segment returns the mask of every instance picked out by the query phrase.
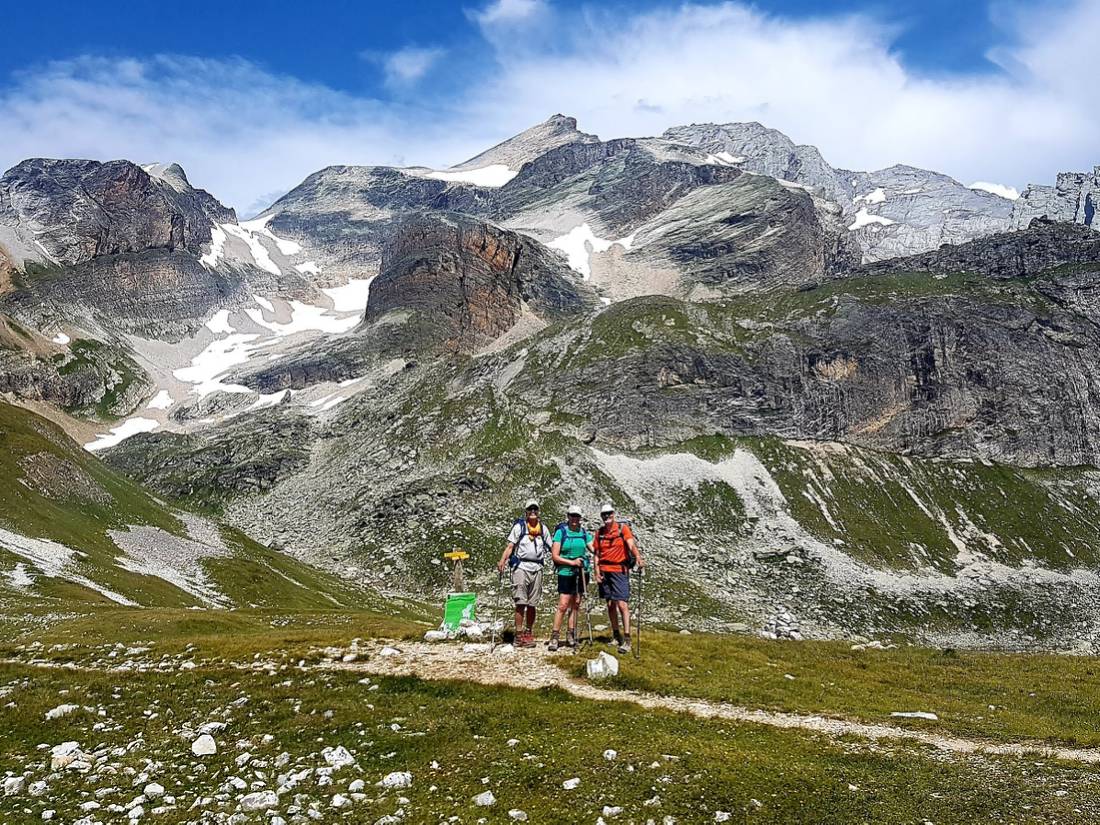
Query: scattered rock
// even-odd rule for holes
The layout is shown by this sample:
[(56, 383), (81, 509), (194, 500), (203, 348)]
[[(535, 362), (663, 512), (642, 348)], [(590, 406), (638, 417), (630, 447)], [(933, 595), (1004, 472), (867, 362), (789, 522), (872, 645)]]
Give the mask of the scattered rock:
[(242, 797), (239, 804), (242, 810), (249, 812), (264, 811), (269, 809), (278, 807), (279, 800), (274, 791), (266, 790), (248, 794)]
[(337, 770), (355, 763), (355, 759), (344, 746), (338, 746), (334, 748), (328, 746), (322, 750), (322, 756), (327, 764), (331, 767)]
[(564, 781), (562, 784), (563, 789), (568, 790), (572, 790), (577, 788), (580, 784), (581, 780), (575, 777)]
[(191, 747), (192, 753), (197, 756), (202, 756), (213, 755), (217, 753), (217, 746), (215, 741), (212, 736), (204, 733), (194, 740)]
[(62, 704), (46, 712), (45, 717), (46, 720), (54, 720), (67, 715), (79, 709), (79, 705), (73, 704)]
[(496, 799), (492, 792), (487, 790), (478, 795), (473, 798), (473, 801), (476, 806), (487, 807), (495, 805)]
[(614, 761), (617, 757), (617, 751), (613, 749), (608, 749), (603, 752), (603, 756), (605, 760), (610, 761)]
[(379, 787), (391, 789), (396, 789), (410, 787), (413, 780), (412, 773), (405, 771), (393, 772), (386, 775), (381, 781), (375, 784)]
[(512, 809), (507, 812), (510, 818), (515, 821), (524, 822), (528, 821), (528, 816), (526, 812), (520, 809)]

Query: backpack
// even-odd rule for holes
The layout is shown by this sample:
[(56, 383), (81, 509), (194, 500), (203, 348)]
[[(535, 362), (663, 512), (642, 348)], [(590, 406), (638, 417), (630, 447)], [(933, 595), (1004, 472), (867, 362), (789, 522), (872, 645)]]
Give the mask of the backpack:
[(508, 562), (509, 567), (514, 569), (519, 566), (521, 561), (536, 561), (540, 565), (544, 564), (547, 550), (547, 540), (548, 531), (545, 525), (540, 522), (541, 531), (537, 538), (534, 540), (538, 553), (537, 559), (527, 559), (521, 560), (518, 556), (518, 546), (524, 535), (527, 529), (526, 522), (526, 518), (520, 518), (515, 521), (512, 529), (520, 527), (520, 539), (513, 548), (513, 551), (509, 557)]
[[(621, 563), (624, 571), (628, 572), (636, 566), (636, 560), (634, 555), (626, 544), (624, 539), (625, 560)], [(637, 536), (633, 524), (630, 520), (620, 519), (616, 522), (619, 527), (620, 536), (624, 526), (629, 528), (637, 545)], [(602, 524), (594, 536), (598, 551), (599, 545), (598, 539), (600, 531), (604, 530)]]
[[(551, 534), (554, 542), (558, 541), (559, 532), (562, 536), (562, 543), (564, 546), (564, 539), (569, 537), (569, 532), (567, 522), (560, 522), (554, 529)], [(590, 571), (590, 565), (587, 552), (582, 558), (585, 572)], [(587, 547), (587, 538), (590, 534), (588, 530), (582, 528), (581, 532), (585, 537)]]

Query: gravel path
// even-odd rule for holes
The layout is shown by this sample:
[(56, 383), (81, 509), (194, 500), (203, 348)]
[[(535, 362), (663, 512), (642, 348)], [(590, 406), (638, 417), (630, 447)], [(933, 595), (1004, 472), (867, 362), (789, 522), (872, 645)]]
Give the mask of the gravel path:
[(947, 753), (1058, 759), (1089, 764), (1100, 764), (1100, 750), (1051, 746), (1040, 743), (1003, 743), (902, 728), (892, 725), (861, 722), (815, 715), (756, 710), (729, 704), (678, 696), (664, 696), (633, 691), (604, 688), (573, 678), (554, 663), (554, 659), (573, 654), (551, 654), (541, 647), (519, 650), (509, 654), (463, 651), (462, 647), (452, 644), (392, 643), (398, 655), (381, 655), (382, 643), (359, 648), (368, 657), (363, 661), (326, 665), (330, 667), (381, 675), (407, 675), (426, 679), (470, 681), (490, 685), (503, 685), (534, 690), (546, 687), (558, 687), (579, 698), (598, 701), (632, 702), (646, 709), (687, 713), (702, 718), (768, 725), (779, 728), (804, 730), (836, 737), (850, 735), (874, 741), (908, 741), (928, 746)]

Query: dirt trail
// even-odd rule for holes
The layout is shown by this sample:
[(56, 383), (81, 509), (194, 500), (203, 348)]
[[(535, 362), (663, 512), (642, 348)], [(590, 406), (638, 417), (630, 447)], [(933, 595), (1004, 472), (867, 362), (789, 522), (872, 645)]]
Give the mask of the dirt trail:
[(359, 650), (368, 654), (364, 661), (327, 665), (332, 668), (362, 672), (374, 675), (404, 675), (436, 680), (458, 680), (536, 690), (545, 687), (558, 687), (579, 698), (597, 701), (631, 702), (647, 709), (687, 713), (702, 718), (768, 725), (779, 728), (804, 730), (836, 737), (850, 735), (874, 741), (892, 740), (913, 742), (954, 754), (980, 754), (1003, 756), (1052, 758), (1090, 764), (1100, 764), (1100, 749), (1090, 749), (1049, 746), (1039, 743), (1009, 743), (969, 739), (951, 735), (902, 728), (891, 725), (852, 721), (815, 715), (756, 710), (729, 704), (691, 698), (604, 688), (573, 678), (554, 664), (554, 660), (571, 653), (550, 654), (542, 648), (518, 650), (509, 655), (465, 652), (456, 644), (391, 643), (401, 653), (390, 656), (380, 655), (383, 644), (372, 644)]

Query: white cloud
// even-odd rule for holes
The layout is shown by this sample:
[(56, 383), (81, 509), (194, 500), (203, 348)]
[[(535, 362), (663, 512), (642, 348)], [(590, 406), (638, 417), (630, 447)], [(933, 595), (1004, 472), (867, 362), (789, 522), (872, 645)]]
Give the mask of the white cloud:
[(549, 9), (545, 0), (495, 0), (472, 15), (482, 26), (492, 26), (504, 24), (513, 24), (535, 18)]
[[(904, 66), (890, 47), (895, 30), (868, 17), (849, 16), (796, 19), (769, 16), (745, 4), (684, 5), (640, 12), (556, 9), (541, 0), (498, 0), (471, 14), (486, 42), (464, 54), (451, 51), (455, 77), (467, 78), (466, 94), (446, 94), (423, 82), (396, 102), (367, 99), (264, 70), (247, 61), (165, 56), (140, 60), (90, 57), (50, 63), (20, 75), (0, 91), (0, 164), (5, 168), (28, 156), (115, 158), (181, 162), (192, 180), (235, 206), (252, 205), (266, 193), (288, 189), (327, 164), (419, 164), (439, 166), (458, 162), (558, 111), (577, 116), (582, 129), (610, 137), (659, 133), (669, 126), (691, 122), (757, 120), (786, 132), (797, 141), (816, 144), (834, 166), (860, 169), (907, 163), (944, 171), (962, 180), (997, 181), (1018, 189), (1030, 182), (1052, 182), (1057, 170), (1089, 168), (1100, 161), (1100, 84), (1096, 84), (1092, 33), (1100, 29), (1100, 0), (1078, 0), (1034, 12), (1022, 6), (1001, 7), (1002, 43), (990, 54), (1003, 71), (969, 76), (919, 76)], [(433, 49), (417, 47), (392, 54), (394, 84), (403, 78), (411, 85), (431, 69)], [(508, 36), (509, 27), (527, 26), (531, 36)]]
[(413, 47), (409, 46), (385, 56), (382, 62), (387, 85), (394, 87), (399, 87), (411, 85), (422, 79), (437, 63), (445, 55), (445, 50), (441, 48)]
[(1010, 200), (1015, 200), (1019, 198), (1020, 194), (1016, 188), (993, 182), (978, 181), (970, 184), (969, 188), (988, 192)]
[(0, 165), (4, 170), (27, 157), (127, 158), (137, 162), (172, 161), (182, 163), (192, 183), (207, 189), (227, 203), (253, 212), (261, 195), (293, 188), (312, 172), (331, 164), (385, 164), (438, 163), (471, 155), (483, 148), (480, 138), (454, 126), (460, 119), (441, 106), (428, 111), (404, 104), (357, 98), (322, 86), (271, 73), (247, 61), (164, 56), (141, 61), (90, 57), (50, 63), (32, 73), (22, 74), (11, 88), (0, 91), (0, 122), (4, 123), (4, 140), (0, 142)]

